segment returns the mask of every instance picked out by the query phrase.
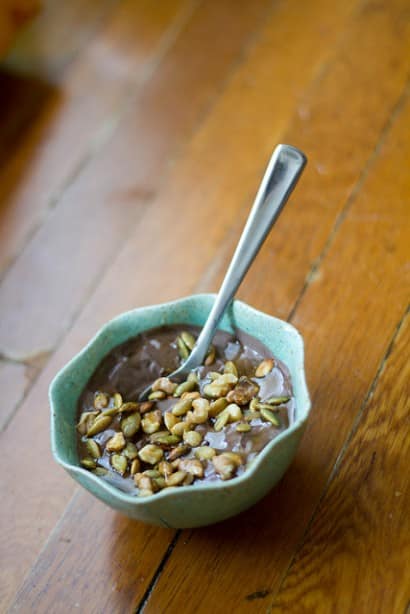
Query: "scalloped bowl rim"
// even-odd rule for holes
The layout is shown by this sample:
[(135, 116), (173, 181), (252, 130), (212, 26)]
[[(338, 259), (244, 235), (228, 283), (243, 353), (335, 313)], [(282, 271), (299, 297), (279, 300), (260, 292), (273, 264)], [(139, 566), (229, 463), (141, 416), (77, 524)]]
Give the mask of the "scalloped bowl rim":
[(217, 294), (203, 293), (188, 296), (154, 305), (139, 307), (122, 313), (105, 323), (85, 346), (58, 372), (51, 383), (49, 390), (49, 400), (51, 408), (51, 449), (53, 456), (58, 463), (70, 472), (85, 476), (100, 489), (104, 490), (115, 498), (124, 502), (143, 507), (147, 502), (158, 501), (166, 498), (179, 497), (186, 493), (206, 492), (224, 489), (243, 484), (252, 479), (258, 467), (263, 461), (281, 442), (303, 426), (309, 415), (311, 407), (311, 402), (306, 382), (304, 364), (304, 344), (302, 336), (296, 328), (288, 322), (262, 312), (242, 301), (235, 299), (235, 303), (250, 311), (275, 321), (281, 325), (288, 333), (292, 335), (298, 346), (298, 358), (301, 368), (300, 376), (301, 392), (305, 395), (304, 415), (293, 422), (286, 430), (282, 432), (264, 447), (258, 454), (250, 467), (241, 475), (226, 481), (205, 484), (181, 486), (177, 489), (165, 489), (152, 495), (141, 498), (127, 494), (82, 467), (66, 462), (61, 458), (56, 441), (55, 427), (54, 423), (57, 417), (53, 395), (56, 389), (76, 362), (84, 356), (112, 326), (124, 319), (135, 314), (140, 314), (145, 310), (150, 310), (160, 307), (173, 307), (193, 298), (200, 299), (215, 298)]

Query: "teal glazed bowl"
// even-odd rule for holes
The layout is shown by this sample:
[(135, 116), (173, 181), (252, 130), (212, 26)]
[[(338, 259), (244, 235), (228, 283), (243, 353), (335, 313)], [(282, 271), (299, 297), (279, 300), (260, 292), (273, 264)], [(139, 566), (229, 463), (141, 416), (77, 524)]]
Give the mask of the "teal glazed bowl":
[(281, 360), (286, 364), (291, 374), (296, 404), (296, 416), (290, 426), (262, 450), (250, 468), (243, 474), (229, 481), (195, 486), (185, 486), (169, 490), (165, 489), (151, 496), (140, 498), (124, 493), (92, 473), (79, 466), (76, 441), (77, 402), (84, 387), (104, 356), (116, 346), (146, 330), (163, 325), (182, 323), (203, 326), (216, 296), (207, 294), (192, 296), (168, 303), (136, 309), (120, 315), (103, 326), (90, 343), (59, 372), (51, 384), (49, 394), (51, 409), (51, 444), (54, 458), (78, 482), (91, 493), (111, 507), (135, 519), (151, 524), (175, 528), (185, 528), (209, 525), (235, 515), (256, 503), (280, 480), (293, 458), (304, 430), (310, 409), (310, 401), (305, 379), (303, 340), (297, 330), (288, 323), (258, 311), (242, 302), (235, 300), (220, 324), (221, 329), (233, 333), (236, 329), (240, 329), (260, 340)]

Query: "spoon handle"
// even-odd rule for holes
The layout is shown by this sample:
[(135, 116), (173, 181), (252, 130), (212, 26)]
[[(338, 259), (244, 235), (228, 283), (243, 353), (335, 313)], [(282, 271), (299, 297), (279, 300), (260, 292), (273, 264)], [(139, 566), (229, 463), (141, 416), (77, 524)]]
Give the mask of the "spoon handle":
[(277, 146), (271, 158), (257, 194), (251, 211), (232, 259), (216, 299), (207, 320), (187, 361), (184, 365), (184, 370), (189, 368), (189, 364), (201, 364), (205, 357), (218, 325), (227, 307), (232, 300), (245, 275), (294, 188), (302, 172), (307, 161), (306, 156), (299, 150), (291, 146), (282, 144)]

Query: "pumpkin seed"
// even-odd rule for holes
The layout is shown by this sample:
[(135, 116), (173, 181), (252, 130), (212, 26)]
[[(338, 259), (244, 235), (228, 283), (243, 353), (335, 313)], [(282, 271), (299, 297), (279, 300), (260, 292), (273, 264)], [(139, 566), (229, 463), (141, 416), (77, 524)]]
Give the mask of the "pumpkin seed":
[(186, 454), (190, 451), (190, 446), (188, 445), (183, 445), (183, 444), (174, 448), (169, 452), (168, 457), (168, 461), (171, 462)]
[(161, 391), (169, 395), (173, 393), (175, 390), (177, 386), (177, 384), (172, 382), (168, 377), (161, 377), (159, 378), (153, 382), (152, 387), (152, 391)]
[(99, 415), (99, 411), (91, 411), (89, 412), (84, 412), (82, 413), (79, 421), (76, 428), (81, 435), (85, 435), (87, 431), (91, 425), (94, 420), (95, 416)]
[(186, 360), (188, 358), (189, 354), (190, 353), (188, 348), (181, 337), (177, 337), (176, 341), (179, 355), (182, 360)]
[(194, 476), (190, 473), (188, 472), (185, 478), (182, 483), (183, 486), (191, 485), (192, 484), (194, 480)]
[(248, 423), (244, 422), (239, 422), (237, 425), (235, 431), (243, 433), (248, 432), (251, 430), (251, 426)]
[(139, 407), (140, 414), (144, 414), (149, 411), (154, 407), (154, 403), (149, 401), (145, 401), (147, 402), (143, 402)]
[(198, 375), (195, 371), (191, 371), (188, 376), (186, 381), (193, 382), (196, 384), (199, 384), (199, 379)]
[(109, 402), (109, 398), (107, 394), (100, 392), (99, 392), (95, 394), (94, 399), (94, 408), (100, 410), (108, 406)]
[(185, 392), (189, 392), (193, 391), (196, 386), (196, 382), (195, 381), (191, 381), (185, 380), (187, 381), (183, 382), (177, 386), (173, 394), (174, 397), (181, 397), (181, 395)]
[(261, 417), (261, 415), (259, 411), (244, 410), (244, 419), (248, 422), (252, 421), (253, 420), (260, 419)]
[(258, 377), (264, 377), (269, 373), (271, 372), (274, 367), (275, 364), (274, 359), (270, 358), (271, 359), (264, 359), (258, 366), (255, 371), (255, 376)]
[(242, 412), (240, 406), (234, 403), (230, 403), (224, 411), (230, 412), (229, 413), (229, 422), (235, 422), (242, 419)]
[(135, 412), (139, 411), (139, 407), (138, 403), (134, 402), (126, 402), (128, 403), (124, 403), (121, 407), (121, 413), (134, 412)]
[(201, 478), (204, 476), (204, 468), (200, 460), (196, 459), (185, 459), (181, 461), (179, 466), (180, 470), (185, 471), (191, 474), (196, 477)]
[(216, 371), (209, 371), (207, 374), (207, 378), (213, 381), (217, 379), (221, 376), (221, 373), (220, 373)]
[(183, 471), (176, 471), (176, 472), (172, 474), (166, 478), (166, 486), (177, 486), (181, 484), (187, 476), (187, 472)]
[(214, 424), (214, 430), (216, 431), (220, 431), (225, 427), (228, 422), (230, 418), (230, 413), (228, 407), (220, 413), (217, 418)]
[(212, 458), (212, 462), (216, 471), (224, 481), (232, 478), (237, 468), (236, 463), (224, 453), (219, 455)]
[(131, 442), (128, 442), (123, 450), (123, 453), (128, 459), (133, 460), (138, 457), (138, 450), (135, 444)]
[(109, 452), (121, 452), (125, 446), (127, 444), (126, 443), (123, 432), (117, 432), (114, 436), (107, 441), (106, 446), (106, 450)]
[(164, 399), (166, 397), (166, 393), (161, 390), (158, 390), (151, 392), (148, 397), (148, 400), (151, 401), (155, 401)]
[(227, 407), (228, 403), (226, 398), (222, 397), (210, 403), (209, 412), (208, 410), (209, 417), (215, 417), (222, 411)]
[(195, 411), (198, 410), (206, 410), (208, 413), (210, 406), (210, 404), (208, 400), (204, 398), (200, 397), (195, 399), (194, 399), (192, 403), (192, 406)]
[[(207, 422), (208, 420), (208, 409), (206, 405), (204, 404), (199, 404), (197, 405), (196, 405), (193, 412), (189, 412), (193, 415), (191, 415), (191, 419), (192, 423), (197, 424), (202, 424)], [(205, 400), (208, 406), (209, 408), (209, 404), (210, 403)], [(201, 400), (203, 399), (198, 399)], [(187, 417), (188, 419), (188, 414)]]
[(211, 460), (216, 454), (216, 450), (209, 446), (201, 446), (195, 449), (195, 456), (200, 460)]
[(107, 428), (111, 423), (113, 417), (107, 416), (103, 416), (101, 415), (96, 417), (96, 418), (91, 425), (87, 432), (87, 437), (91, 437), (101, 432)]
[(258, 411), (259, 401), (257, 397), (254, 397), (250, 402), (249, 406), (249, 410), (252, 411)]
[(261, 408), (260, 412), (263, 418), (267, 421), (268, 421), (275, 426), (278, 427), (280, 426), (280, 423), (276, 416), (270, 409), (266, 409), (264, 406), (263, 408)]
[(129, 415), (121, 420), (121, 429), (125, 437), (131, 438), (137, 433), (140, 427), (141, 423), (141, 417), (139, 413), (134, 413)]
[(192, 400), (188, 399), (182, 399), (176, 403), (173, 407), (172, 409), (172, 413), (176, 416), (181, 416), (187, 413), (187, 411), (191, 408), (192, 404)]
[(163, 417), (164, 423), (167, 429), (170, 431), (174, 425), (175, 426), (179, 421), (179, 418), (172, 413), (171, 411), (168, 411), (164, 413)]
[(283, 396), (281, 397), (272, 397), (263, 402), (266, 404), (275, 406), (287, 403), (290, 399), (290, 397), (288, 396)]
[(194, 391), (192, 392), (183, 392), (181, 396), (181, 399), (189, 399), (194, 400), (200, 398), (200, 394), (198, 391)]
[(162, 489), (166, 486), (166, 482), (164, 477), (162, 476), (158, 476), (160, 477), (155, 478), (152, 480), (154, 488), (154, 491), (157, 491)]
[(88, 458), (90, 457), (82, 459), (81, 458), (80, 464), (85, 468), (91, 470), (96, 468), (96, 460), (93, 458)]
[(131, 465), (130, 470), (131, 475), (135, 475), (140, 469), (141, 464), (138, 458), (136, 458), (132, 461)]
[(89, 453), (95, 459), (99, 459), (101, 456), (101, 452), (98, 443), (92, 439), (88, 439), (86, 443), (87, 448)]
[(238, 466), (239, 466), (243, 463), (243, 459), (242, 458), (239, 454), (232, 452), (224, 452), (223, 455), (227, 458), (228, 458)]
[(234, 362), (232, 361), (227, 361), (224, 366), (224, 373), (230, 373), (236, 376), (237, 377), (239, 376), (237, 368)]
[(139, 452), (139, 458), (143, 461), (149, 464), (153, 465), (157, 463), (162, 459), (163, 455), (163, 450), (159, 447), (155, 445), (151, 444), (146, 444)]
[(196, 340), (194, 336), (190, 333), (184, 330), (181, 334), (181, 338), (183, 342), (188, 349), (188, 350), (192, 351), (192, 350), (196, 343)]
[(209, 366), (213, 364), (215, 362), (216, 356), (216, 351), (214, 346), (211, 346), (209, 350), (205, 360), (204, 363), (205, 366)]
[(108, 471), (104, 468), (103, 467), (99, 467), (97, 466), (92, 472), (96, 475), (100, 477), (107, 475)]
[(173, 471), (172, 465), (168, 462), (166, 461), (161, 461), (158, 465), (158, 470), (162, 475), (166, 477), (172, 473)]
[(189, 425), (185, 422), (180, 422), (176, 424), (170, 429), (172, 434), (177, 436), (182, 437), (184, 432), (189, 429)]
[(199, 432), (195, 431), (191, 430), (193, 431), (185, 431), (183, 434), (183, 438), (184, 442), (192, 447), (195, 447), (199, 445), (202, 441), (202, 436)]
[(209, 397), (214, 398), (214, 399), (226, 396), (226, 395), (229, 391), (229, 385), (219, 386), (214, 382), (205, 385), (203, 389), (204, 394)]
[(127, 468), (127, 460), (123, 455), (117, 454), (113, 454), (111, 457), (111, 464), (114, 469), (119, 473), (122, 475), (124, 474)]
[(153, 443), (161, 445), (174, 445), (179, 443), (181, 438), (179, 436), (165, 432), (166, 433), (160, 432), (162, 433), (155, 433), (151, 435), (150, 439)]
[(161, 476), (161, 474), (158, 470), (152, 469), (150, 470), (145, 470), (143, 473), (143, 475), (148, 477), (152, 479), (153, 478), (157, 478)]
[(160, 412), (159, 414), (155, 411), (153, 411), (145, 414), (142, 420), (142, 430), (147, 434), (152, 434), (160, 429), (161, 417)]
[(119, 412), (118, 408), (114, 407), (112, 407), (103, 411), (100, 415), (103, 416), (111, 416), (111, 417), (115, 416)]
[(118, 409), (122, 406), (123, 402), (123, 400), (121, 394), (117, 392), (113, 396), (113, 401), (114, 407)]

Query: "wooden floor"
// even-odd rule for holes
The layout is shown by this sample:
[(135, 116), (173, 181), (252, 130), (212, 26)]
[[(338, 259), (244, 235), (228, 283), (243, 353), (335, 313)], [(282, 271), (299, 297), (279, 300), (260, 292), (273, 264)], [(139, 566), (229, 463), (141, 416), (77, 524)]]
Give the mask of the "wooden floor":
[[(46, 0), (44, 12), (22, 36), (0, 69), (0, 376), (1, 470), (0, 611), (31, 613), (218, 613), (267, 612), (405, 614), (410, 608), (410, 386), (409, 382), (410, 194), (410, 0), (218, 0), (69, 0)], [(258, 505), (232, 520), (200, 530), (173, 531), (145, 526), (114, 513), (78, 487), (50, 457), (47, 389), (54, 374), (108, 318), (130, 308), (218, 288), (272, 148), (280, 141), (300, 147), (309, 157), (309, 166), (238, 295), (257, 308), (295, 323), (306, 341), (306, 369), (314, 408), (297, 457), (280, 484)]]

